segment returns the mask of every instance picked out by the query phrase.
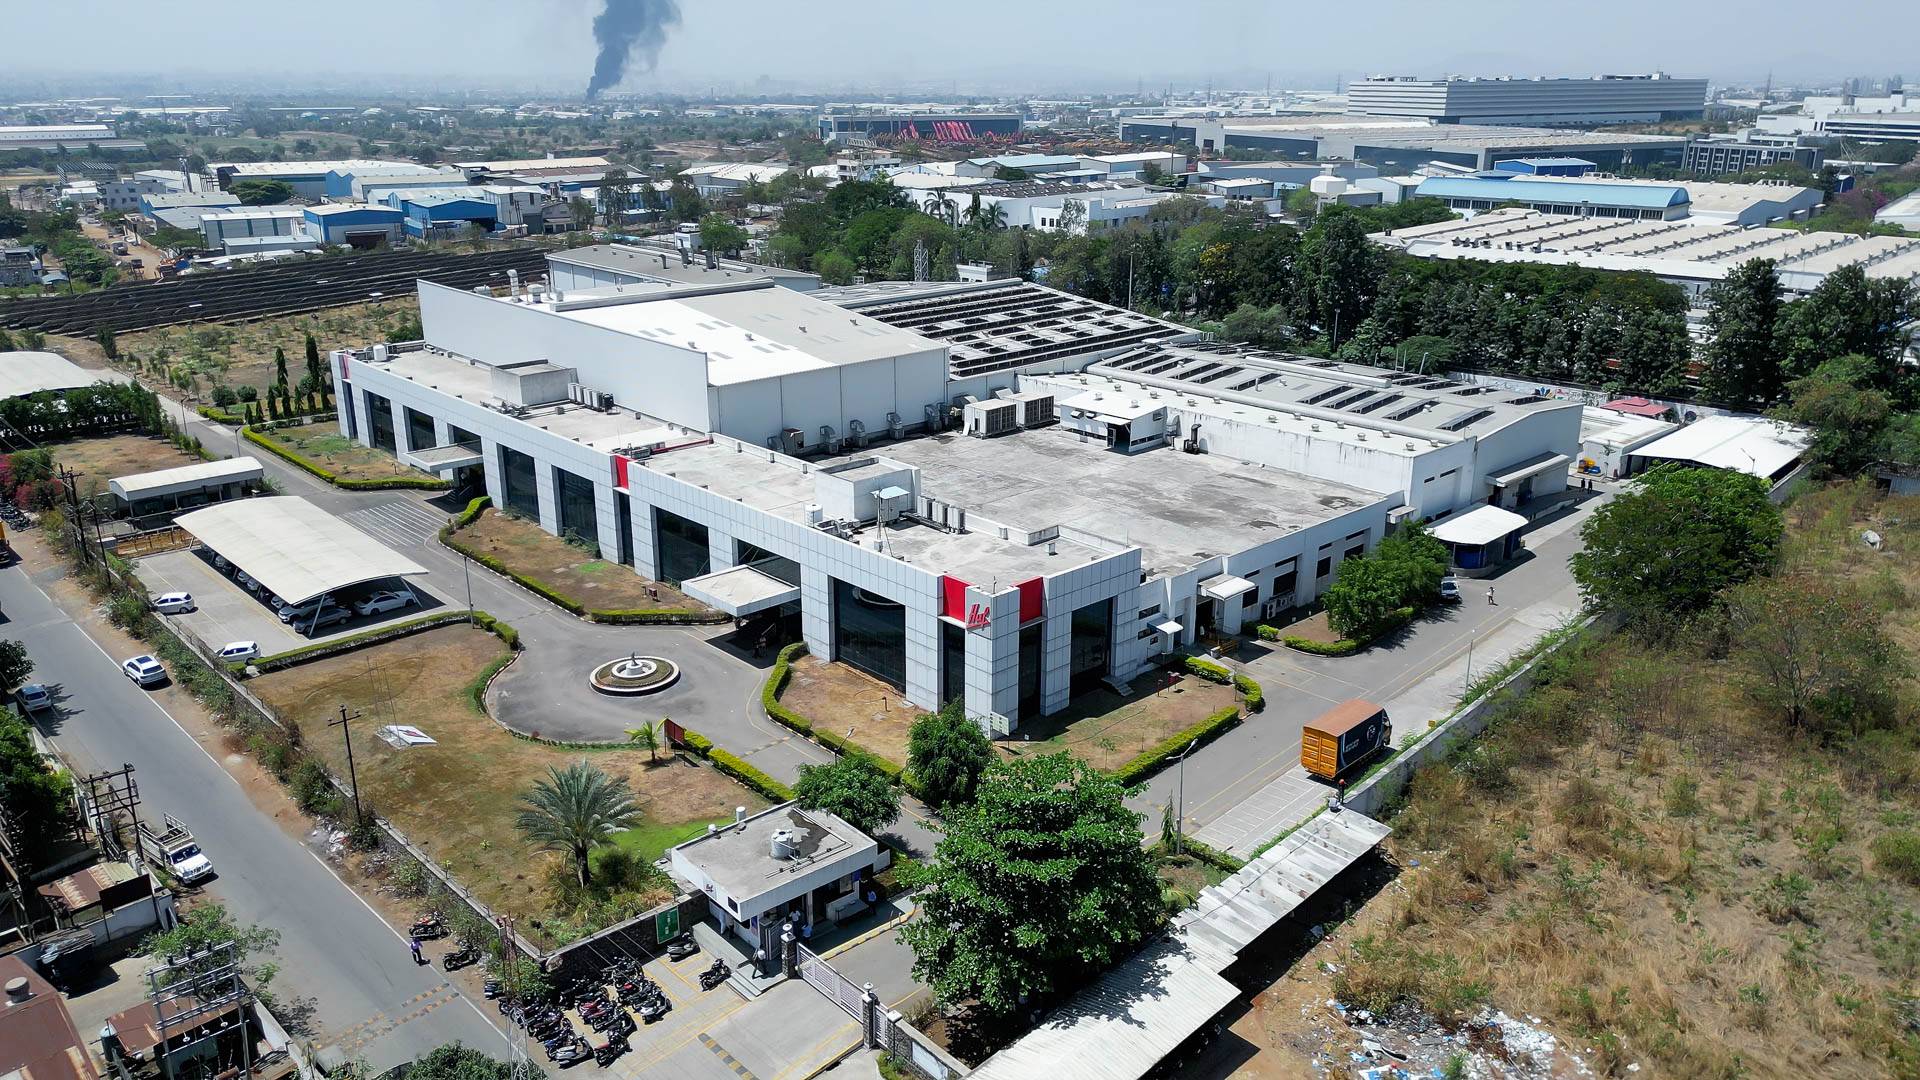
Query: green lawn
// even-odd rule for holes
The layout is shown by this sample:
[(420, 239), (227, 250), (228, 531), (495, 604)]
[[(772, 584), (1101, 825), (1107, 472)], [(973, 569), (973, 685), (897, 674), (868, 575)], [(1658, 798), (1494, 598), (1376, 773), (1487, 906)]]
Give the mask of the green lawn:
[[(700, 835), (706, 831), (709, 821), (696, 821), (665, 824), (651, 822), (613, 835), (610, 840), (616, 845), (633, 853), (636, 857), (648, 862), (656, 861), (670, 848)], [(722, 825), (730, 823), (732, 818), (714, 818), (711, 823)]]

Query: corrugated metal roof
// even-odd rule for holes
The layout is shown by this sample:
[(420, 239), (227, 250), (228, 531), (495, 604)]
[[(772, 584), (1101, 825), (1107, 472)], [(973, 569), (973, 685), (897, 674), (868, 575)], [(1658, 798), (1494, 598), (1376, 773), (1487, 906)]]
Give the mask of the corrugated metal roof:
[(1736, 471), (1769, 479), (1790, 465), (1803, 454), (1810, 441), (1810, 434), (1803, 429), (1768, 419), (1728, 416), (1709, 416), (1634, 451), (1636, 456), (1690, 463)]
[(1036, 1029), (989, 1059), (969, 1076), (974, 1080), (1137, 1080), (1238, 995), (1238, 988), (1219, 975), (1233, 957), (1177, 934), (1149, 945), (1049, 1015)]
[(294, 603), (361, 583), (392, 577), (424, 575), (428, 570), (305, 499), (297, 497), (269, 497), (218, 504), (177, 517), (176, 524), (259, 581), (275, 595)]
[(246, 481), (263, 477), (263, 467), (257, 459), (249, 456), (239, 456), (109, 479), (109, 490), (127, 501), (181, 491), (197, 490), (204, 486)]
[(1390, 828), (1352, 810), (1320, 814), (1223, 882), (1202, 892), (1195, 906), (1175, 919), (1192, 939), (1225, 954), (1237, 954), (1391, 833)]
[(1516, 174), (1505, 176), (1430, 177), (1420, 184), (1414, 194), (1424, 197), (1484, 199), (1499, 202), (1610, 206), (1644, 209), (1662, 209), (1689, 204), (1690, 197), (1685, 189), (1676, 185), (1652, 184), (1643, 185), (1586, 183), (1574, 181), (1548, 183)]
[(1529, 521), (1523, 516), (1496, 506), (1483, 505), (1469, 512), (1440, 521), (1431, 526), (1429, 531), (1434, 538), (1446, 543), (1474, 545), (1482, 545), (1504, 537), (1526, 526)]

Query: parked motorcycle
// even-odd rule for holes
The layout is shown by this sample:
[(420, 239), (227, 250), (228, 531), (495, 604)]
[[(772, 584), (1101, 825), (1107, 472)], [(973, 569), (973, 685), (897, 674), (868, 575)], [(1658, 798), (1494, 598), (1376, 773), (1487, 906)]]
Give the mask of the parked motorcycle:
[(707, 991), (726, 982), (733, 972), (723, 959), (716, 958), (713, 964), (702, 972), (699, 979), (702, 990)]
[(636, 1004), (635, 1008), (641, 1020), (647, 1023), (651, 1023), (665, 1016), (672, 1006), (664, 994), (658, 994), (643, 1000)]
[(593, 1055), (596, 1065), (605, 1067), (624, 1053), (629, 1049), (629, 1044), (625, 1035), (617, 1034), (610, 1037), (605, 1045), (594, 1048)]
[(472, 964), (478, 961), (480, 956), (479, 950), (471, 945), (461, 945), (444, 956), (442, 961), (445, 971), (453, 971)]
[(445, 920), (437, 914), (430, 913), (418, 916), (410, 926), (410, 935), (421, 940), (435, 939), (447, 936), (449, 931)]
[(667, 945), (666, 953), (669, 960), (676, 961), (682, 960), (699, 952), (699, 944), (689, 935), (683, 934), (671, 940)]
[(500, 998), (504, 989), (502, 980), (489, 977), (483, 982), (483, 994), (486, 999), (492, 1000)]
[(549, 1059), (563, 1068), (582, 1062), (592, 1057), (592, 1046), (585, 1038), (577, 1036), (570, 1041), (562, 1044), (549, 1052)]

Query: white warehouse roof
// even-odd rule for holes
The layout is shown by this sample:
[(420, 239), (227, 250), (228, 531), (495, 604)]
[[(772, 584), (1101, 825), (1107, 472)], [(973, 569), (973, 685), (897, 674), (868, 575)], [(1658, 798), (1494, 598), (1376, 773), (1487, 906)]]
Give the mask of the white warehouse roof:
[(243, 456), (114, 478), (109, 480), (109, 489), (114, 495), (128, 501), (202, 489), (206, 487), (262, 478), (264, 468), (256, 458)]
[(260, 582), (262, 586), (283, 599), (295, 603), (358, 584), (392, 577), (425, 575), (428, 570), (305, 499), (287, 496), (223, 503), (179, 516), (175, 523)]
[(1781, 422), (1755, 417), (1709, 416), (1634, 451), (1635, 456), (1680, 462), (1731, 470), (1771, 480), (1790, 467), (1802, 456), (1811, 439), (1807, 431)]
[(74, 389), (105, 381), (120, 382), (123, 378), (108, 372), (97, 372), (83, 369), (55, 353), (40, 351), (16, 351), (6, 353), (0, 363), (0, 400), (47, 391)]
[(1429, 531), (1434, 538), (1446, 543), (1472, 545), (1483, 545), (1502, 538), (1526, 526), (1529, 519), (1519, 514), (1493, 505), (1483, 505), (1466, 513), (1448, 518), (1433, 524)]

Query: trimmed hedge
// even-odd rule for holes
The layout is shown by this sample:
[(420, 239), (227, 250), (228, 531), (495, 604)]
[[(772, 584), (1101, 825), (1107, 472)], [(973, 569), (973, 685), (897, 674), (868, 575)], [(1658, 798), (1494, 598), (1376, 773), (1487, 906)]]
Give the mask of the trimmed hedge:
[[(491, 682), (515, 657), (511, 650), (508, 655), (498, 658), (485, 667), (465, 689), (470, 704), (479, 714), (488, 715), (484, 700), (486, 691)], [(534, 737), (524, 735), (510, 728), (505, 728), (514, 734), (533, 741), (545, 742)]]
[(705, 756), (719, 770), (760, 795), (776, 802), (788, 802), (794, 798), (792, 790), (750, 764), (723, 749), (713, 748)]
[(1113, 777), (1126, 787), (1137, 784), (1165, 766), (1170, 758), (1187, 748), (1189, 744), (1204, 745), (1236, 725), (1240, 719), (1240, 710), (1237, 705), (1216, 712), (1192, 727), (1168, 737), (1113, 772)]
[(708, 757), (714, 748), (712, 742), (704, 736), (695, 731), (683, 728), (683, 741), (687, 749), (697, 756), (704, 758)]
[(1264, 692), (1260, 683), (1244, 674), (1234, 673), (1233, 682), (1242, 695), (1243, 705), (1249, 713), (1256, 713), (1264, 710)]
[(1279, 641), (1284, 636), (1278, 628), (1265, 624), (1258, 624), (1255, 628), (1256, 636), (1262, 640), (1271, 641)]
[(731, 616), (715, 611), (683, 611), (675, 609), (641, 609), (595, 610), (537, 580), (514, 571), (499, 559), (462, 543), (457, 538), (457, 532), (473, 523), (491, 504), (489, 496), (482, 496), (471, 501), (450, 526), (442, 528), (438, 537), (444, 545), (572, 614), (596, 623), (615, 625), (655, 624), (688, 625), (717, 624), (730, 621)]
[(321, 465), (262, 435), (249, 426), (242, 429), (242, 435), (250, 442), (336, 487), (345, 490), (447, 490), (452, 486), (449, 481), (425, 477), (394, 477), (376, 480), (344, 479)]
[(232, 424), (244, 423), (244, 418), (240, 415), (212, 406), (197, 407), (197, 413), (206, 419), (221, 423)]
[(1225, 666), (1199, 657), (1185, 657), (1182, 664), (1186, 671), (1204, 680), (1223, 685), (1233, 683), (1233, 672)]
[[(1416, 613), (1416, 608), (1409, 606), (1396, 609), (1388, 623), (1374, 636), (1363, 640), (1345, 638), (1329, 643), (1292, 635), (1280, 637), (1281, 643), (1289, 648), (1315, 655), (1334, 657), (1348, 656), (1365, 648), (1380, 637), (1384, 636), (1411, 620)], [(1258, 628), (1261, 637), (1266, 637), (1270, 627), (1262, 626)]]
[(855, 742), (824, 728), (817, 727), (807, 718), (782, 704), (778, 699), (790, 680), (792, 662), (809, 651), (803, 640), (790, 644), (781, 650), (761, 690), (761, 704), (768, 717), (798, 733), (805, 735), (842, 756), (860, 758), (893, 781), (905, 785), (913, 792), (917, 786), (906, 774), (904, 767), (876, 754)]

